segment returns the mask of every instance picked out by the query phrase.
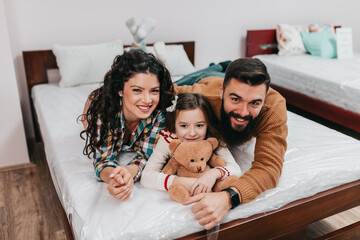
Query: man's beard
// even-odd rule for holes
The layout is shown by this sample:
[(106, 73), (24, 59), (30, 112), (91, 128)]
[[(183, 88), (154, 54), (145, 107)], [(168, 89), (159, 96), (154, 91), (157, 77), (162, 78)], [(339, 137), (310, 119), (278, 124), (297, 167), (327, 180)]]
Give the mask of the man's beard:
[[(222, 103), (221, 110), (221, 123), (222, 135), (224, 139), (229, 146), (240, 145), (250, 140), (257, 121), (259, 117), (254, 118), (250, 115), (244, 116), (244, 117), (232, 112), (229, 113), (225, 112), (223, 104)], [(236, 118), (241, 118), (245, 120), (248, 120), (248, 123), (245, 128), (241, 129), (234, 129), (231, 124), (231, 120), (230, 117), (232, 116)]]

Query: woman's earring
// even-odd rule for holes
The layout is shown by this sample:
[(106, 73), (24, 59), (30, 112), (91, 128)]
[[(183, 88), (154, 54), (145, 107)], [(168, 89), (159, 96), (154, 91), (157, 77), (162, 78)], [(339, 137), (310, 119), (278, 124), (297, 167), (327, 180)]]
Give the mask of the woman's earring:
[(120, 96), (119, 102), (121, 106), (122, 104), (122, 99), (123, 95), (120, 93), (119, 94), (119, 98)]

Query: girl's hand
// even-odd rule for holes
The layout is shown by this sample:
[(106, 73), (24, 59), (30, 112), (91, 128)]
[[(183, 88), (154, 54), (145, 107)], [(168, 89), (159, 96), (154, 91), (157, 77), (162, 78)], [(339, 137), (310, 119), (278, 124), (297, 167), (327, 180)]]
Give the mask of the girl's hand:
[(130, 198), (134, 183), (133, 179), (129, 171), (126, 167), (121, 166), (117, 166), (119, 167), (114, 168), (110, 175), (111, 180), (109, 182), (108, 188), (107, 188), (110, 194), (111, 195), (118, 199), (122, 201), (126, 201)]
[(211, 192), (214, 185), (217, 179), (221, 178), (221, 174), (219, 170), (213, 168), (206, 172), (201, 177), (197, 179), (193, 185), (191, 186), (190, 191), (191, 195), (196, 195), (200, 193), (204, 193)]
[(198, 180), (197, 178), (185, 177), (175, 177), (172, 184), (179, 184), (183, 186), (190, 192), (191, 186)]

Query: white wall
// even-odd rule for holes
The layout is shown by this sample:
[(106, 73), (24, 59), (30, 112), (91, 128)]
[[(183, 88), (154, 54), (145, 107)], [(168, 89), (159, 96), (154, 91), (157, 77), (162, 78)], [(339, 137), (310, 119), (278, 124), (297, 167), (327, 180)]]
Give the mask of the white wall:
[(1, 52), (0, 63), (1, 68), (0, 75), (0, 110), (1, 114), (0, 121), (0, 168), (12, 165), (16, 165), (25, 163), (29, 163), (29, 158), (27, 148), (22, 115), (20, 106), (19, 95), (15, 74), (12, 54), (10, 50), (10, 44), (8, 31), (4, 14), (4, 8), (3, 1), (0, 0), (0, 54)]
[(30, 111), (25, 80), (21, 51), (26, 50), (49, 49), (54, 44), (84, 44), (101, 42), (121, 38), (125, 44), (131, 43), (132, 38), (124, 23), (127, 19), (134, 16), (138, 19), (148, 16), (155, 18), (158, 22), (156, 29), (147, 38), (148, 43), (160, 40), (167, 41), (181, 41), (196, 40), (195, 66), (199, 69), (205, 67), (211, 62), (215, 62), (243, 57), (245, 53), (245, 42), (246, 30), (274, 28), (279, 23), (301, 24), (318, 23), (331, 23), (353, 28), (354, 51), (360, 51), (360, 26), (358, 17), (358, 9), (360, 9), (360, 0), (337, 1), (319, 0), (315, 1), (307, 0), (298, 1), (280, 0), (269, 1), (265, 0), (242, 1), (238, 0), (170, 0), (103, 0), (64, 0), (60, 1), (52, 0), (4, 0), (12, 51), (20, 94), (21, 104), (24, 116), (27, 136), (32, 136)]

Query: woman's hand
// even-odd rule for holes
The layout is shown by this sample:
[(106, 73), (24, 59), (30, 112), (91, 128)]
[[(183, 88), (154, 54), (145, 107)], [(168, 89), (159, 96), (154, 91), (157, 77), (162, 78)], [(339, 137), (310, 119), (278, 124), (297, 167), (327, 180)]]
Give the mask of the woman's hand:
[(110, 175), (110, 179), (109, 184), (107, 188), (110, 194), (111, 195), (118, 199), (122, 201), (126, 201), (130, 198), (134, 183), (132, 174), (130, 172), (128, 168), (124, 166), (119, 166), (115, 168), (114, 168)]
[(191, 195), (196, 195), (200, 193), (204, 193), (211, 192), (214, 185), (217, 179), (221, 178), (221, 174), (219, 170), (214, 168), (207, 171), (203, 174), (205, 175), (203, 175), (195, 181), (195, 183), (191, 186), (190, 191)]
[(85, 131), (87, 129), (88, 123), (86, 118), (86, 114), (90, 104), (91, 100), (91, 98), (89, 97), (86, 102), (84, 106), (83, 113), (81, 116), (80, 122), (81, 121), (82, 123)]

